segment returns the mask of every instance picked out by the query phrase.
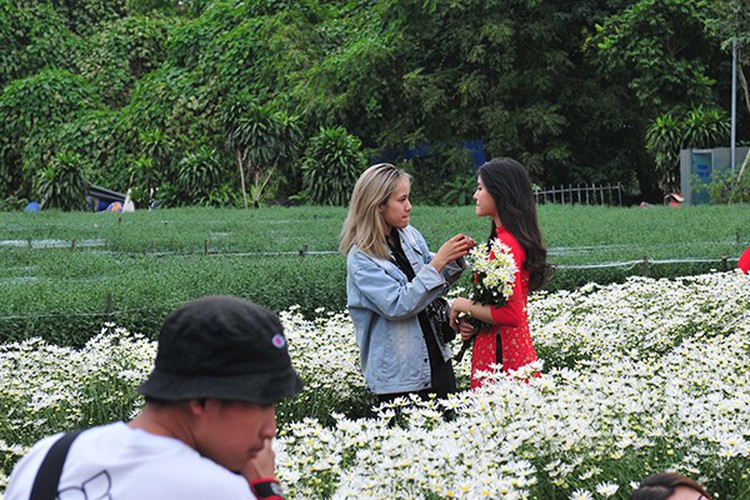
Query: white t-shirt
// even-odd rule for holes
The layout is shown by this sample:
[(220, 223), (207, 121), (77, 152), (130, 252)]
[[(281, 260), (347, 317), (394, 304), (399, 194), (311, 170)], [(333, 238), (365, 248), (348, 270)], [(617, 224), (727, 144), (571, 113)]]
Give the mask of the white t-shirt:
[[(86, 430), (78, 436), (68, 452), (58, 489), (58, 500), (145, 500), (226, 499), (239, 500), (255, 498), (245, 478), (232, 472), (204, 457), (180, 440), (152, 434), (128, 427), (122, 421)], [(15, 466), (5, 493), (5, 500), (28, 500), (37, 471), (49, 448), (62, 434), (42, 439)]]

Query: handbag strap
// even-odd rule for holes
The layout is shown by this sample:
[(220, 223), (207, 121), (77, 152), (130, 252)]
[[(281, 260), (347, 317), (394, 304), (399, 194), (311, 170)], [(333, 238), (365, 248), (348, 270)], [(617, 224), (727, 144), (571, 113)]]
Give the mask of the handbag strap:
[(68, 451), (73, 442), (83, 430), (77, 430), (63, 435), (51, 446), (44, 459), (38, 471), (31, 491), (30, 500), (52, 500), (56, 499), (59, 482)]

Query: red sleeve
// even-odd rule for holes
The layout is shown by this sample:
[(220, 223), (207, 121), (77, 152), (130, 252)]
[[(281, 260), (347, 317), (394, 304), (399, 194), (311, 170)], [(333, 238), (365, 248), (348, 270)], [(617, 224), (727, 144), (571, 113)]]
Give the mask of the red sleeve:
[(503, 243), (510, 245), (516, 265), (519, 270), (514, 276), (513, 293), (507, 304), (501, 307), (492, 307), (491, 312), (493, 324), (513, 327), (517, 327), (524, 323), (523, 311), (524, 312), (526, 297), (523, 290), (522, 282), (523, 266), (525, 259), (525, 254), (522, 248), (515, 239), (511, 239), (502, 238)]
[(747, 275), (750, 271), (750, 245), (745, 251), (744, 251), (739, 260), (738, 264), (738, 268), (742, 270)]

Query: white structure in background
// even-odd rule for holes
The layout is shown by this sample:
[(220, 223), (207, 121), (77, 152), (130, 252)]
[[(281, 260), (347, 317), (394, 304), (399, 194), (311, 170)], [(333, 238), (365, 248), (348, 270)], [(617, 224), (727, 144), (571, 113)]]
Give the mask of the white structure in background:
[(134, 203), (131, 198), (131, 191), (130, 187), (127, 191), (122, 210), (124, 212), (133, 212), (135, 211), (135, 207)]

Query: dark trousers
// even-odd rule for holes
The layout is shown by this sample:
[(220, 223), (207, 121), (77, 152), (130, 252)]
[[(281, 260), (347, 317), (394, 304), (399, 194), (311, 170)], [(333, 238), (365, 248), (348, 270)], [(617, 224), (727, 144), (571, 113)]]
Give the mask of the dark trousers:
[(376, 395), (379, 403), (390, 402), (399, 397), (415, 394), (421, 399), (425, 401), (429, 400), (431, 394), (435, 394), (439, 399), (445, 399), (449, 393), (456, 393), (456, 384), (455, 377), (451, 361), (444, 362), (441, 358), (434, 363), (431, 357), (431, 388), (413, 392), (381, 394)]

